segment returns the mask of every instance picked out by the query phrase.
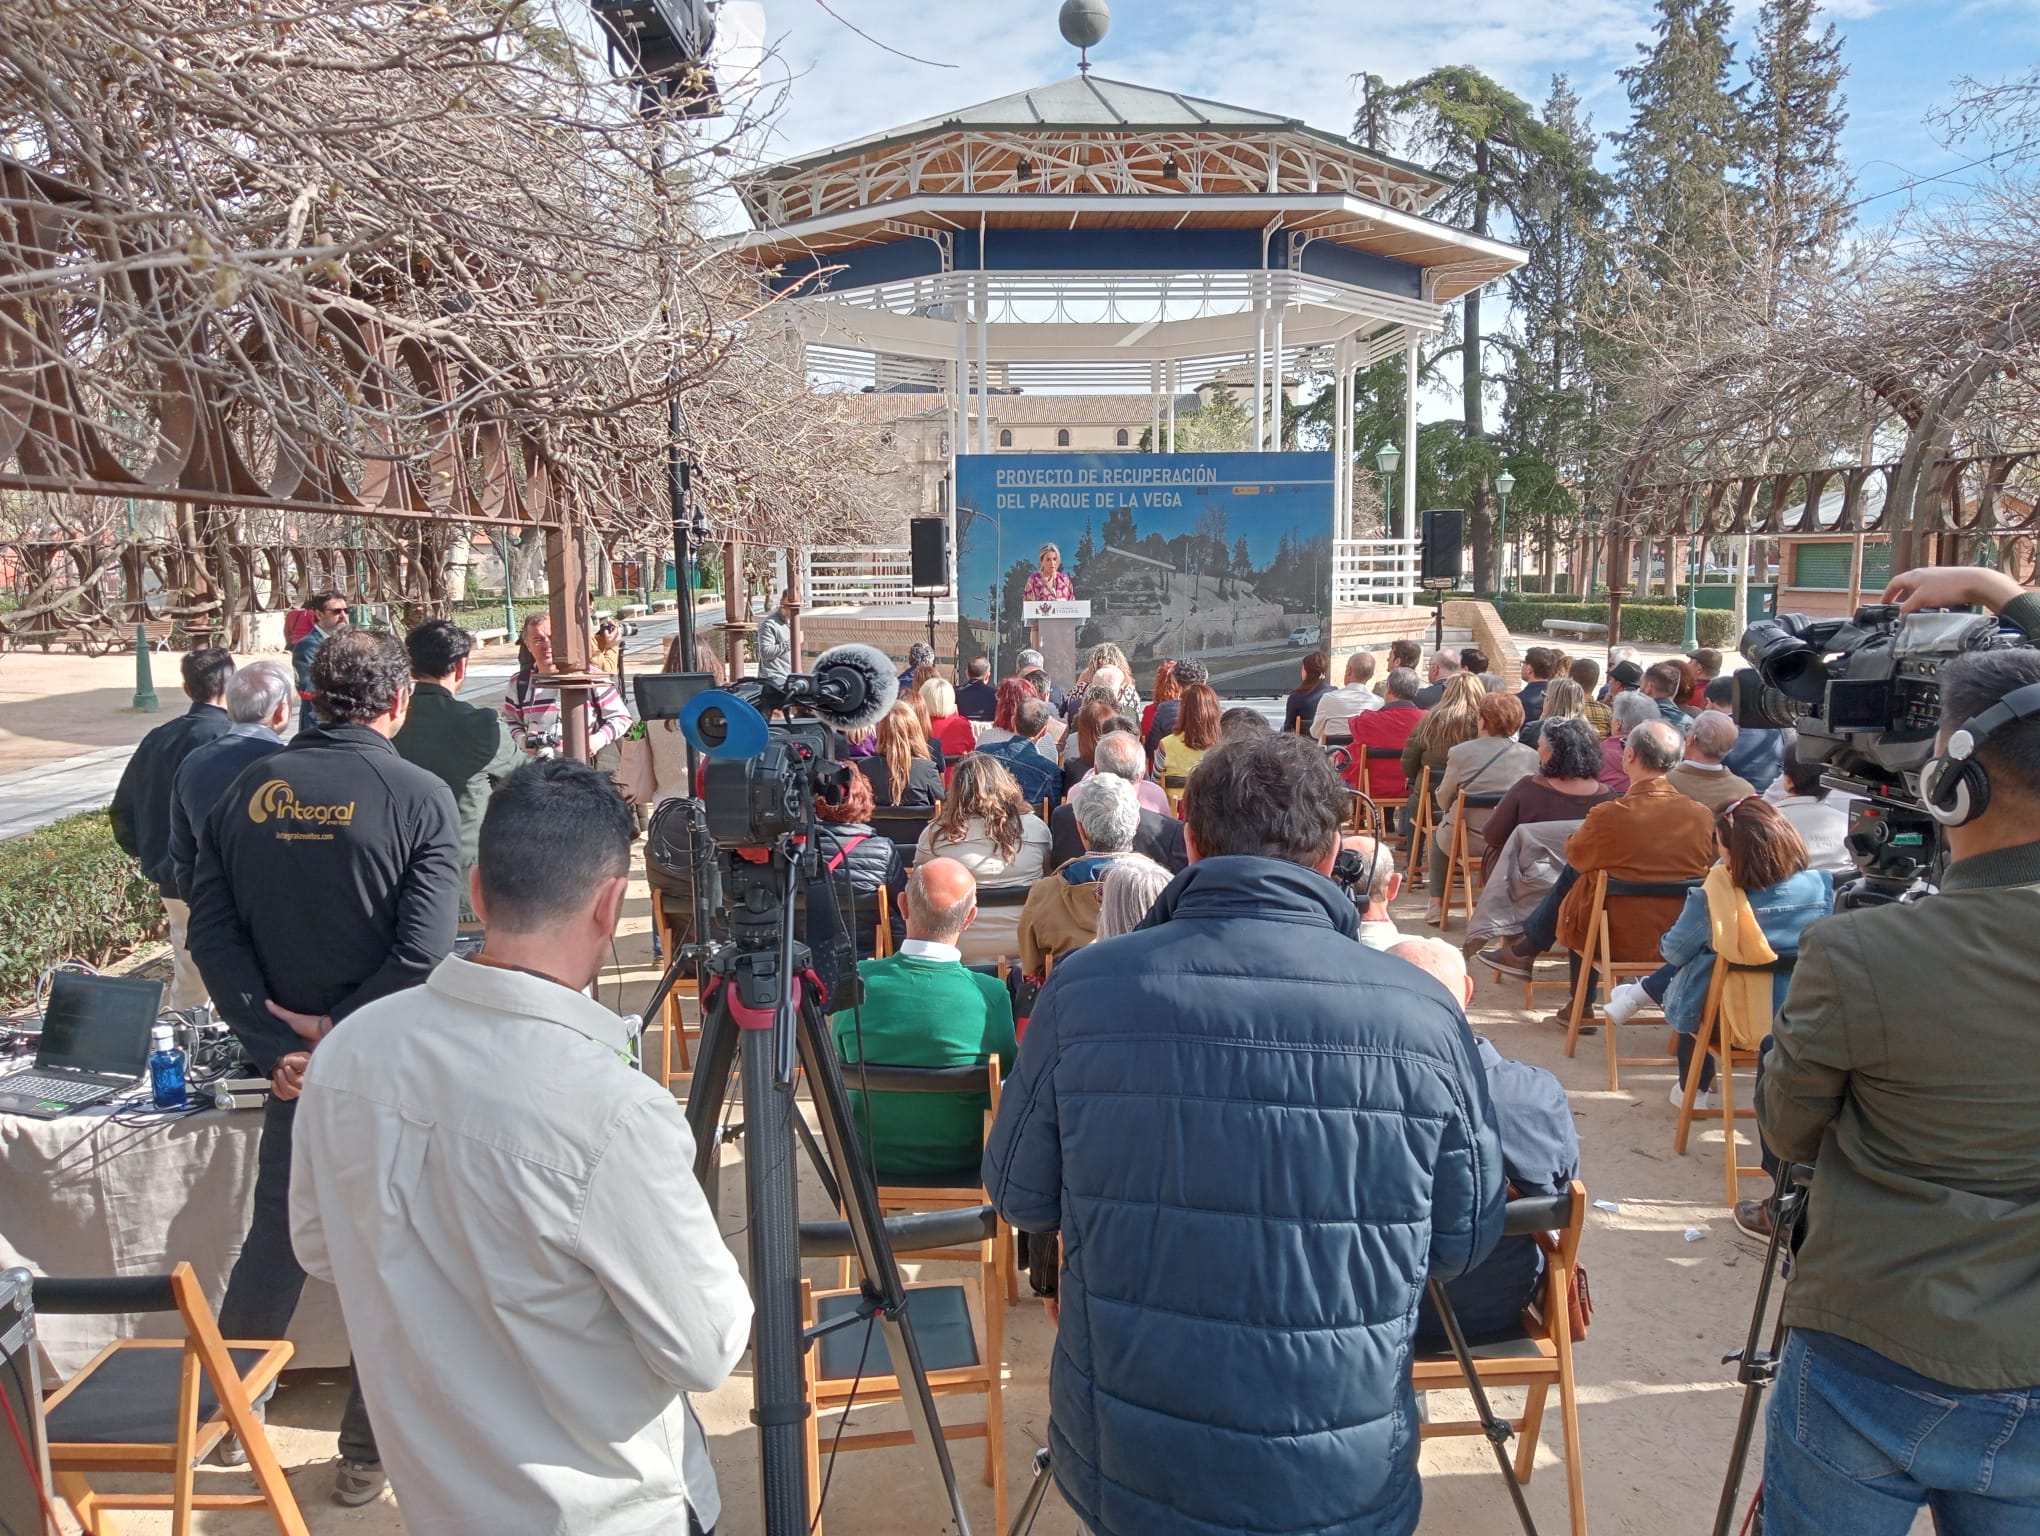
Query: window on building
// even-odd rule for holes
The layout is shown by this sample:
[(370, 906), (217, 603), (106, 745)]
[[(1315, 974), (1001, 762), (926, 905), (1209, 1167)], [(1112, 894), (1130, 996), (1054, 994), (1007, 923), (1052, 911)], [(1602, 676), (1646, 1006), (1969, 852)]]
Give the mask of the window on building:
[(1792, 570), (1789, 585), (1802, 588), (1846, 591), (1849, 587), (1852, 545), (1846, 541), (1800, 543), (1795, 546)]
[(1013, 446), (1013, 432), (1009, 429), (1002, 429), (999, 434), (998, 445), (1002, 448), (1009, 448)]
[(1071, 436), (1068, 429), (1058, 429), (1056, 436), (1056, 446), (1065, 448), (1071, 445)]
[(1128, 429), (1122, 428), (1117, 430), (1115, 437), (1115, 445), (1122, 448), (1129, 446), (1130, 438)]

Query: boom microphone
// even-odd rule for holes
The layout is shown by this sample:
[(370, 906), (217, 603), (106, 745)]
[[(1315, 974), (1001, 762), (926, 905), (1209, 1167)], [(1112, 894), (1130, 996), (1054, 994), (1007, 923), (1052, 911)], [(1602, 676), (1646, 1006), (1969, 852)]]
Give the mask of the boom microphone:
[(812, 692), (805, 701), (823, 718), (845, 732), (857, 733), (874, 725), (889, 712), (898, 698), (898, 682), (889, 656), (873, 646), (853, 643), (830, 648), (817, 659), (812, 676)]

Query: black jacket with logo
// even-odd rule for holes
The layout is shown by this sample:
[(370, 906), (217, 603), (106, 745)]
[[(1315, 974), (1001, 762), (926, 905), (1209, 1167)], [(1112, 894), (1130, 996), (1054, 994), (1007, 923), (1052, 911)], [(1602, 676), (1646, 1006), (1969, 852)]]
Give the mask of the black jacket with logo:
[(214, 808), (201, 841), (192, 883), (189, 947), (216, 1005), (264, 1072), (305, 1043), (264, 1005), (269, 999), (292, 1011), (341, 1019), (368, 1002), (421, 982), (454, 944), (462, 876), (458, 821), (452, 794), (440, 778), (401, 759), (387, 740), (363, 725), (325, 725), (300, 734), (287, 747), (245, 769)]
[(169, 864), (173, 782), (178, 769), (190, 752), (226, 734), (231, 722), (225, 709), (214, 703), (194, 703), (184, 714), (150, 731), (137, 746), (125, 766), (110, 807), (111, 828), (119, 847), (139, 860), (143, 873), (167, 897), (181, 895)]

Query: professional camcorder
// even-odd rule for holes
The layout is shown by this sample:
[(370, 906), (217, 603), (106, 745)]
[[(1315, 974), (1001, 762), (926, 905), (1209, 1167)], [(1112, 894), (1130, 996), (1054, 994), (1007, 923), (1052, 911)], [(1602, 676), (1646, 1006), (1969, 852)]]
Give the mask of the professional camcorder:
[(1865, 879), (1839, 902), (1843, 906), (1893, 899), (1938, 867), (1939, 831), (1919, 795), (1919, 774), (1933, 753), (1941, 714), (1940, 668), (1951, 659), (1970, 652), (2023, 647), (2025, 638), (1991, 616), (1938, 610), (1902, 615), (1897, 604), (1860, 606), (1852, 618), (1813, 619), (1792, 613), (1747, 628), (1739, 648), (1755, 671), (1735, 674), (1734, 718), (1739, 727), (1794, 729), (1801, 760), (1823, 763), (1825, 783), (1862, 798), (1851, 819), (1849, 846)]

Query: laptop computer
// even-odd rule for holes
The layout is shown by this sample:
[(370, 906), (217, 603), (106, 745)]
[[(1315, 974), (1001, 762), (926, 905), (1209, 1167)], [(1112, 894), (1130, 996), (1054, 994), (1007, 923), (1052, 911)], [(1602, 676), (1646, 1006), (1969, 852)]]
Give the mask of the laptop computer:
[(100, 1102), (134, 1086), (147, 1069), (152, 1029), (160, 1011), (162, 983), (134, 977), (115, 977), (61, 971), (52, 976), (37, 1053), (31, 1066), (0, 1076), (0, 1112), (35, 1118), (57, 1118), (81, 1107)]

